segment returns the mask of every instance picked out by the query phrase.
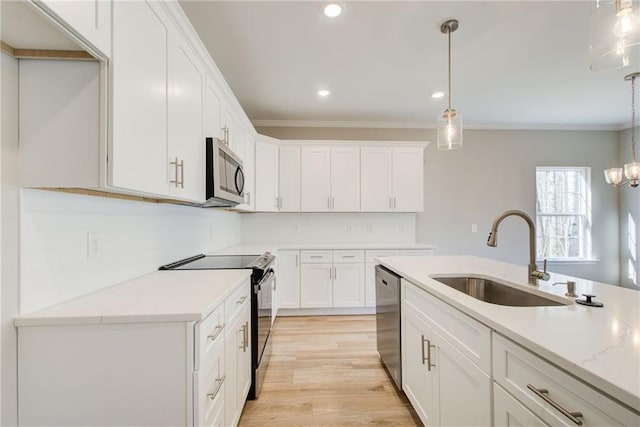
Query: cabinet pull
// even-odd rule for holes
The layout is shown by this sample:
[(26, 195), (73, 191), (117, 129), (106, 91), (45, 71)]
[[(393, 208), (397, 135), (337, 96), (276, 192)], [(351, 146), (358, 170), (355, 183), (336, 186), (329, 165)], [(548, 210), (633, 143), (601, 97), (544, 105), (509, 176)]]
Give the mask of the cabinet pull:
[(389, 207), (390, 209), (393, 208), (393, 202), (391, 196), (389, 199)]
[(583, 414), (581, 412), (573, 411), (569, 411), (564, 408), (548, 396), (549, 392), (547, 389), (539, 388), (534, 387), (532, 384), (527, 384), (527, 388), (535, 393), (539, 397), (552, 406), (568, 418), (577, 425), (581, 426), (584, 423), (579, 418), (583, 418)]
[(299, 259), (297, 253), (295, 256), (295, 267), (297, 268), (299, 265)]
[(334, 280), (337, 280), (337, 267), (332, 268), (334, 269)]
[(245, 331), (244, 329), (245, 335), (245, 350), (244, 348), (245, 353), (249, 345), (249, 323), (247, 320), (245, 323)]
[(396, 197), (393, 197), (393, 208), (395, 209), (397, 207), (396, 204)]
[(279, 197), (275, 197), (274, 206), (277, 209), (279, 209)]
[[(424, 334), (422, 334), (421, 337), (421, 352), (422, 364), (425, 365), (425, 361), (427, 360), (425, 357), (425, 352), (424, 345), (425, 341)], [(385, 284), (386, 286), (386, 283)]]
[(429, 342), (431, 341), (427, 339), (427, 359), (428, 363), (427, 368), (428, 366), (428, 371), (431, 371), (431, 368), (436, 366), (436, 365), (431, 363), (431, 348), (434, 347), (435, 349), (435, 345), (433, 345)]
[(321, 255), (313, 255), (311, 256), (309, 257), (311, 258), (315, 258), (313, 259), (322, 258), (324, 257)]
[(343, 255), (342, 258), (354, 258), (357, 256), (353, 255)]
[(331, 209), (335, 209), (335, 199), (332, 195), (331, 200)]
[(180, 171), (180, 182), (175, 185), (180, 185), (180, 188), (184, 188), (184, 160), (181, 160), (179, 165)]
[(247, 298), (247, 296), (244, 296), (242, 297), (238, 300), (236, 302), (237, 304), (241, 304), (244, 303), (244, 302)]
[(240, 328), (239, 332), (242, 332), (242, 344), (237, 348), (243, 349), (243, 352), (246, 352), (246, 334), (245, 330), (246, 328), (246, 324), (244, 325), (242, 325), (241, 330)]
[(175, 187), (178, 187), (179, 183), (178, 178), (178, 172), (179, 164), (178, 159), (176, 156), (175, 160), (170, 162), (171, 163), (169, 164), (174, 166), (174, 171), (175, 179), (169, 181), (170, 183), (175, 185)]
[(328, 208), (331, 209), (331, 197), (328, 197)]
[(209, 334), (208, 339), (213, 341), (218, 337), (225, 327), (226, 325), (224, 322), (222, 325), (217, 325), (214, 329), (216, 332), (212, 335), (210, 335)]
[(216, 385), (217, 383), (216, 387), (212, 393), (208, 393), (207, 396), (209, 399), (214, 400), (217, 395), (219, 392), (226, 378), (226, 374), (221, 377), (215, 379)]

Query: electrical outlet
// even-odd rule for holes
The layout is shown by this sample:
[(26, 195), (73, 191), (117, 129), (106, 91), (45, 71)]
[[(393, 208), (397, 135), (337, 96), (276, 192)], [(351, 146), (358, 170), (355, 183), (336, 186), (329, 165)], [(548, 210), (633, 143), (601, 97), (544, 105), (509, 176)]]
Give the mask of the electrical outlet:
[(102, 245), (103, 246), (101, 233), (95, 232), (87, 232), (87, 260), (93, 260), (97, 259), (101, 256), (102, 250)]
[(353, 230), (353, 226), (351, 225), (347, 225), (346, 227), (346, 231), (348, 232), (352, 232)]
[(293, 225), (292, 230), (293, 228), (293, 233), (298, 233), (299, 231), (299, 226), (297, 225)]
[(477, 224), (472, 224), (471, 227), (471, 231), (472, 233), (476, 233), (478, 232), (478, 228)]
[(399, 227), (399, 232), (404, 233), (406, 230), (406, 226), (403, 224), (402, 223)]
[(366, 232), (368, 233), (372, 233), (374, 229), (373, 225), (366, 225)]

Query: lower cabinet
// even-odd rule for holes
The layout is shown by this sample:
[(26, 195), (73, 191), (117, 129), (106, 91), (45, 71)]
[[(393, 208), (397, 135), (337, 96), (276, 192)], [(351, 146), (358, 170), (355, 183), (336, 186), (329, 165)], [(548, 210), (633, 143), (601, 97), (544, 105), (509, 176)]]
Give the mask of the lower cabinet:
[(183, 426), (233, 426), (237, 424), (251, 383), (251, 358), (250, 283), (248, 279), (236, 287), (225, 301), (219, 304), (206, 318), (196, 322), (184, 321), (162, 321), (142, 323), (99, 323), (26, 326), (18, 326), (18, 411), (21, 425), (130, 425), (155, 427), (160, 425)]
[(332, 264), (302, 264), (300, 274), (300, 308), (321, 308), (332, 307), (333, 303), (333, 288), (332, 284), (333, 276), (333, 269)]
[(494, 394), (494, 425), (497, 427), (523, 426), (542, 427), (548, 426), (543, 421), (513, 397), (506, 392), (502, 387), (494, 383), (493, 390)]
[(276, 259), (278, 269), (277, 274), (277, 286), (276, 290), (278, 309), (296, 309), (300, 308), (300, 280), (301, 276), (300, 265), (300, 251), (278, 251)]
[(491, 426), (491, 378), (471, 361), (467, 359), (450, 343), (437, 332), (437, 326), (433, 325), (424, 315), (410, 306), (402, 306), (402, 335), (403, 389), (423, 423), (427, 425), (452, 426), (456, 425), (473, 426)]

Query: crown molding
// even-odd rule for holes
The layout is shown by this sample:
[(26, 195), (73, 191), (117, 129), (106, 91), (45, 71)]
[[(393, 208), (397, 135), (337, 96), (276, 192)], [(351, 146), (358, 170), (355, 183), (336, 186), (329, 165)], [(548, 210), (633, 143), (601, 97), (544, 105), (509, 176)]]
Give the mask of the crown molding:
[[(252, 124), (256, 127), (285, 127), (314, 128), (361, 128), (384, 129), (417, 129), (434, 130), (438, 127), (435, 123), (415, 122), (379, 121), (330, 121), (308, 120), (252, 120)], [(628, 128), (628, 125), (567, 125), (545, 124), (464, 124), (464, 130), (545, 130), (568, 131), (620, 131)]]

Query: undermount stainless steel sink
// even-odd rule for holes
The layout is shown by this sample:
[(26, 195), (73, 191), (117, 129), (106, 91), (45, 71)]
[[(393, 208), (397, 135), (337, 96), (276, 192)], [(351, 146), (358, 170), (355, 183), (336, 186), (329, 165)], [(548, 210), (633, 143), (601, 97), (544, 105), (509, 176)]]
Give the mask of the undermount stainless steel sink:
[(501, 283), (488, 279), (473, 277), (432, 277), (433, 279), (479, 300), (490, 303), (499, 305), (525, 307), (538, 306), (561, 306), (566, 304), (537, 295), (522, 291)]

